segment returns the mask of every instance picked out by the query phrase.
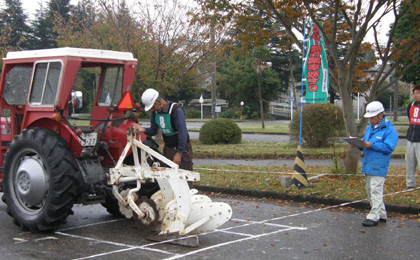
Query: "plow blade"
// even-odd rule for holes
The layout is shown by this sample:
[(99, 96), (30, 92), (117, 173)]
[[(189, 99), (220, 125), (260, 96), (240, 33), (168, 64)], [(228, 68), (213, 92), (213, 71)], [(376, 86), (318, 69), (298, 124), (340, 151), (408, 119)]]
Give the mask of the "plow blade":
[(174, 234), (165, 234), (161, 235), (155, 235), (147, 237), (148, 240), (159, 242), (163, 242), (178, 245), (190, 247), (198, 247), (199, 245), (199, 241), (197, 236), (195, 235), (189, 235), (189, 236)]
[(232, 213), (231, 207), (227, 204), (218, 202), (212, 202), (210, 203), (205, 203), (193, 204), (192, 206), (190, 215), (187, 221), (187, 226), (185, 230), (185, 234), (198, 234), (214, 230), (225, 223), (231, 219)]

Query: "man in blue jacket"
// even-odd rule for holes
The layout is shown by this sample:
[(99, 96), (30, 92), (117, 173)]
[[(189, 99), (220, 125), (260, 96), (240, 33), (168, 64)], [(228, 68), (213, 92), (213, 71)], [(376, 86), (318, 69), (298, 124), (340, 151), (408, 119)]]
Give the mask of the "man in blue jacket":
[(369, 124), (366, 130), (363, 140), (363, 148), (360, 149), (363, 151), (362, 168), (361, 173), (366, 175), (366, 189), (371, 208), (371, 210), (364, 221), (362, 223), (363, 226), (376, 226), (380, 222), (386, 222), (387, 215), (383, 199), (383, 191), (385, 180), (388, 170), (392, 152), (395, 150), (398, 140), (398, 135), (391, 122), (386, 119), (383, 113), (384, 109), (383, 105), (379, 101), (375, 101), (368, 104), (366, 108), (365, 118), (369, 118)]

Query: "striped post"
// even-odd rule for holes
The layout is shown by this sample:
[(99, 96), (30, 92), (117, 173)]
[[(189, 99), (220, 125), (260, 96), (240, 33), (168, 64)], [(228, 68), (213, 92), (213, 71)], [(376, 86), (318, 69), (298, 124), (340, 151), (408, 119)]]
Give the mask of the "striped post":
[(301, 146), (298, 146), (295, 161), (294, 167), (293, 171), (291, 184), (294, 185), (299, 188), (303, 188), (303, 187), (308, 185), (307, 175), (306, 172), (306, 168), (303, 157), (302, 150)]

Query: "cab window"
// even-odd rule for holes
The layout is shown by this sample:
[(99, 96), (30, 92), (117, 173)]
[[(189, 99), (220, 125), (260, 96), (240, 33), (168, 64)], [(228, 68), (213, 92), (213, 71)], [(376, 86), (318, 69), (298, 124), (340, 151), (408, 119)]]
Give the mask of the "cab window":
[(101, 91), (98, 100), (98, 104), (102, 106), (107, 106), (111, 105), (117, 106), (121, 98), (122, 88), (123, 66), (114, 66), (112, 67), (106, 67), (103, 76)]
[(30, 105), (50, 105), (52, 106), (55, 102), (57, 97), (58, 89), (60, 83), (60, 79), (62, 70), (62, 66), (61, 62), (56, 61), (52, 62), (42, 62), (36, 63), (34, 73), (34, 77), (30, 97)]

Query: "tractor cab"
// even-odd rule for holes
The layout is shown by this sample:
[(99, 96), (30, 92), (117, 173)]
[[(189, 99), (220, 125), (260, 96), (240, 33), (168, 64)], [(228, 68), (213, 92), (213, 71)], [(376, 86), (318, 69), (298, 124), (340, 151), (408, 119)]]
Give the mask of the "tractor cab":
[[(120, 149), (125, 145), (126, 139), (121, 140), (115, 134), (115, 129), (110, 129), (108, 123), (124, 118), (125, 111), (135, 109), (130, 94), (137, 61), (131, 53), (75, 48), (59, 48), (42, 50), (13, 52), (9, 52), (3, 62), (3, 71), (1, 79), (0, 92), (2, 98), (0, 103), (1, 121), (1, 131), (0, 135), (2, 156), (4, 156), (14, 136), (18, 135), (25, 129), (35, 127), (48, 129), (57, 133), (64, 139), (76, 158), (91, 147), (101, 145), (98, 141), (99, 134), (109, 146), (109, 150), (103, 154), (105, 158), (104, 164), (112, 165), (112, 160), (118, 160)], [(118, 106), (124, 94), (131, 100), (129, 107), (123, 108)], [(3, 164), (3, 158), (0, 156), (0, 168)], [(125, 133), (126, 129), (120, 130)]]

